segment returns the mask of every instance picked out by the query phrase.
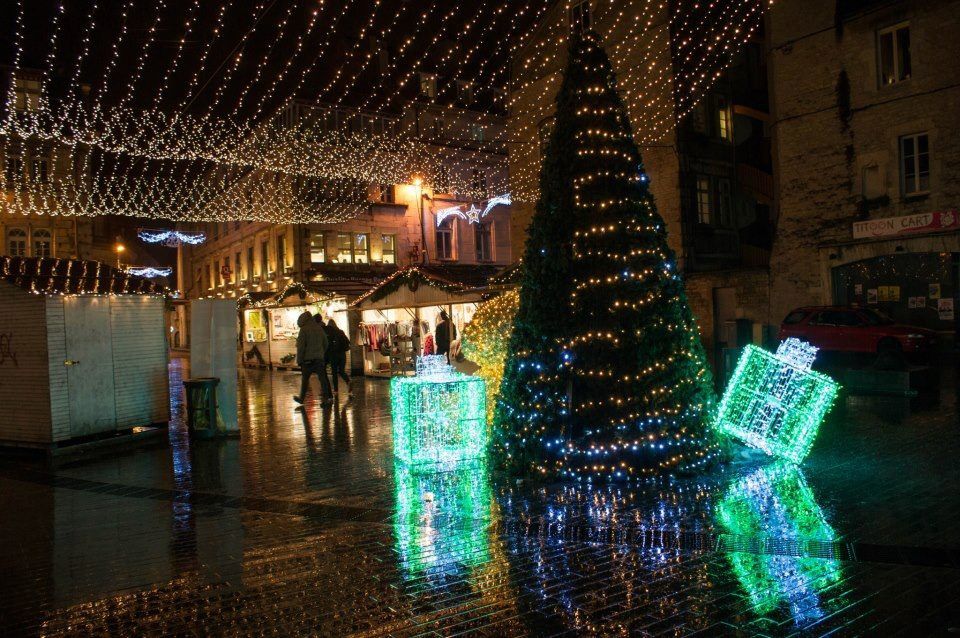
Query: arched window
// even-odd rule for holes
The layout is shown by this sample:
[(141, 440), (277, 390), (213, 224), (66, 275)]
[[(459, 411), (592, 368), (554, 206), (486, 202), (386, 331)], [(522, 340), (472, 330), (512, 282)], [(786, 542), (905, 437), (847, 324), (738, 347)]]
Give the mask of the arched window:
[(33, 249), (33, 256), (45, 258), (52, 256), (52, 237), (51, 232), (47, 229), (36, 229), (32, 231)]
[(7, 251), (10, 256), (26, 257), (27, 253), (27, 234), (25, 230), (21, 228), (10, 228), (7, 233)]

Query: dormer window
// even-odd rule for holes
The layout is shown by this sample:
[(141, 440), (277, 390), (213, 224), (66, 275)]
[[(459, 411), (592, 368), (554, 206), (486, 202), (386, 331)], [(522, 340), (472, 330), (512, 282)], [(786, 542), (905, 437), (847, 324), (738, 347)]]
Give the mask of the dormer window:
[(437, 75), (428, 73), (420, 73), (420, 95), (431, 99), (435, 99), (437, 95)]

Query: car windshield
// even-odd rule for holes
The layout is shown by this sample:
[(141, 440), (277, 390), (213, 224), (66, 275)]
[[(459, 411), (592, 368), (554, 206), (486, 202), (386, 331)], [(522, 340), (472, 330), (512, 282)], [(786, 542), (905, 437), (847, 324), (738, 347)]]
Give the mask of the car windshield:
[(860, 311), (870, 325), (885, 325), (894, 324), (893, 320), (881, 312), (873, 309), (865, 309)]

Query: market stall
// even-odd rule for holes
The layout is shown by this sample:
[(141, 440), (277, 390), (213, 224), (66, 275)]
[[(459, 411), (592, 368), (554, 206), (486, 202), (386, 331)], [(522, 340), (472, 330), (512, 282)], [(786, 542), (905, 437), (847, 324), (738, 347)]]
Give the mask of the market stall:
[(241, 343), (241, 364), (248, 367), (264, 367), (269, 366), (270, 358), (270, 343), (267, 330), (268, 323), (267, 306), (271, 304), (276, 293), (270, 292), (250, 292), (239, 298), (237, 303), (238, 309), (239, 331)]
[(0, 403), (8, 408), (0, 425), (0, 445), (34, 446), (53, 450), (72, 441), (111, 436), (169, 420), (169, 392), (164, 291), (151, 281), (124, 273), (99, 262), (45, 258), (0, 257)]
[[(299, 332), (297, 321), (300, 315), (306, 311), (322, 317), (324, 324), (331, 318), (345, 334), (350, 335), (350, 328), (347, 313), (347, 297), (309, 283), (297, 283), (291, 285), (276, 295), (266, 307), (267, 333), (269, 341), (269, 362), (273, 367), (291, 369), (296, 367), (296, 339)], [(350, 365), (348, 352), (347, 370)]]
[(475, 312), (478, 304), (485, 298), (487, 278), (496, 271), (479, 265), (462, 268), (447, 266), (412, 266), (399, 271), (385, 280), (350, 304), (350, 308), (360, 311), (360, 321), (357, 332), (353, 337), (357, 345), (362, 346), (364, 375), (385, 377), (412, 374), (417, 356), (434, 353), (436, 349), (436, 333), (441, 311), (446, 311), (456, 329), (458, 337)]

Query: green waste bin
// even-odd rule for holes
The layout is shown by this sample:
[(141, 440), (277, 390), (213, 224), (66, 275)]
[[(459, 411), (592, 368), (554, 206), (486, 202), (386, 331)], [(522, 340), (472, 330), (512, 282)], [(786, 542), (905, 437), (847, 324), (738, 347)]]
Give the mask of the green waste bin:
[(188, 430), (191, 436), (202, 438), (211, 438), (218, 433), (218, 426), (216, 389), (220, 378), (208, 377), (183, 380), (186, 391), (186, 402)]

